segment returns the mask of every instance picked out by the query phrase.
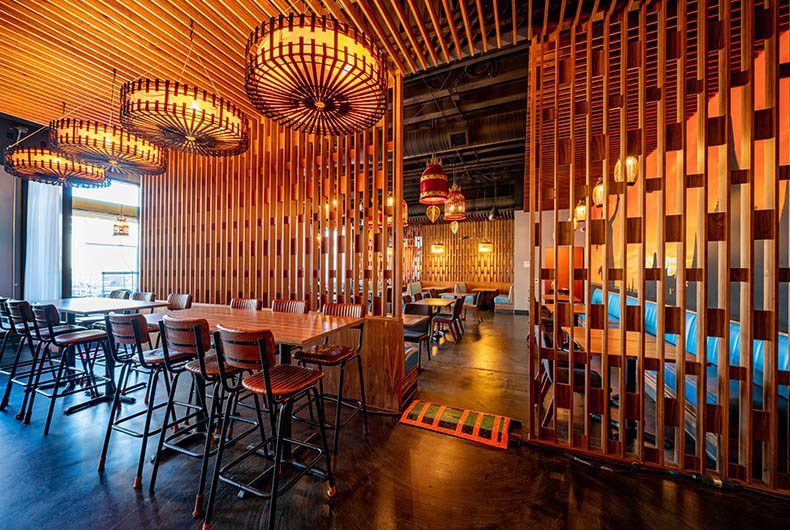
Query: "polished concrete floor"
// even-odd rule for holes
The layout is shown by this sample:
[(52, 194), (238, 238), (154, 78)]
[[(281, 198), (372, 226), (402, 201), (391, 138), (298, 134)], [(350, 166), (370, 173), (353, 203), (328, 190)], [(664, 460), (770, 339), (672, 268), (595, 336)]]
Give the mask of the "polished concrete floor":
[[(528, 445), (501, 450), (398, 424), (396, 417), (372, 417), (369, 437), (362, 437), (361, 423), (354, 419), (343, 432), (336, 470), (339, 492), (331, 500), (324, 495), (325, 486), (306, 476), (279, 503), (277, 513), (279, 529), (312, 529), (601, 528), (786, 528), (790, 515), (790, 502), (746, 492), (723, 491), (662, 474), (609, 470)], [(49, 437), (42, 436), (46, 400), (39, 398), (32, 424), (25, 426), (14, 420), (19, 394), (17, 390), (7, 411), (0, 414), (0, 528), (200, 528), (191, 515), (199, 462), (178, 455), (162, 464), (155, 496), (146, 491), (151, 465), (147, 465), (142, 492), (131, 489), (139, 443), (124, 436), (114, 436), (103, 478), (95, 470), (108, 407), (102, 406), (67, 417), (57, 414)], [(489, 313), (480, 327), (469, 321), (467, 335), (457, 346), (451, 342), (439, 345), (434, 359), (421, 374), (419, 398), (527, 420), (526, 317)], [(240, 500), (232, 489), (221, 484), (214, 528), (257, 528), (266, 522), (266, 503), (250, 496)]]

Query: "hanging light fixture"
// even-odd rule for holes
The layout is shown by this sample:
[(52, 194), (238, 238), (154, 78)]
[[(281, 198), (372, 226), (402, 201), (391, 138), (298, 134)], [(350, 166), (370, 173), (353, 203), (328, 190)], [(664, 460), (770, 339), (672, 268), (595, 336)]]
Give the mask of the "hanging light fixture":
[(139, 79), (124, 84), (121, 89), (121, 108), (120, 121), (127, 130), (162, 147), (194, 154), (209, 156), (231, 156), (241, 154), (248, 149), (248, 129), (247, 116), (229, 101), (197, 87), (167, 80), (153, 79)]
[(67, 118), (51, 121), (50, 126), (50, 145), (56, 150), (66, 154), (78, 161), (103, 167), (109, 175), (155, 175), (163, 173), (167, 169), (165, 151), (152, 143), (128, 132), (113, 122), (115, 114), (115, 91), (116, 71), (113, 70), (112, 89), (108, 108), (109, 124), (97, 121)]
[(448, 178), (442, 166), (440, 158), (431, 158), (427, 164), (420, 178), (420, 194), (419, 203), (429, 205), (444, 204), (448, 196)]
[(444, 243), (436, 242), (431, 245), (431, 253), (434, 254), (444, 254), (445, 252), (445, 247)]
[[(388, 226), (392, 226), (394, 221), (394, 197), (390, 194), (389, 194), (386, 201)], [(406, 201), (402, 199), (401, 204), (401, 212), (402, 226), (404, 227), (408, 226), (408, 205)]]
[(574, 220), (580, 223), (586, 221), (587, 217), (587, 206), (584, 200), (580, 199), (574, 209)]
[[(197, 52), (196, 57), (214, 93), (176, 81), (147, 78), (142, 78), (125, 83), (121, 88), (120, 121), (127, 130), (164, 148), (205, 156), (235, 156), (248, 150), (248, 118), (238, 107), (220, 96), (200, 56)], [(190, 21), (189, 48), (181, 71), (185, 71), (194, 47), (194, 21)]]
[(98, 166), (76, 162), (70, 158), (46, 148), (16, 147), (6, 149), (4, 161), (5, 170), (10, 174), (20, 178), (47, 184), (78, 187), (105, 187), (109, 185), (104, 169)]
[(449, 189), (447, 200), (445, 204), (445, 208), (444, 219), (450, 221), (458, 221), (466, 219), (465, 208), (465, 197), (461, 192), (461, 188), (456, 184), (454, 183)]
[(435, 223), (439, 218), (441, 214), (439, 207), (435, 205), (431, 205), (426, 208), (426, 214), (431, 223)]
[(497, 193), (497, 180), (494, 181), (495, 187), (495, 191), (492, 199), (493, 203), (492, 209), (488, 212), (488, 220), (491, 221), (498, 220), (502, 218), (501, 212), (499, 210), (496, 205)]
[(603, 207), (605, 200), (605, 190), (603, 178), (599, 178), (596, 184), (593, 188), (592, 195), (592, 200), (593, 204), (597, 207)]
[[(638, 179), (638, 159), (633, 156), (628, 156), (625, 163), (626, 169), (626, 181), (628, 186), (632, 186), (635, 185)], [(621, 159), (618, 159), (614, 168), (614, 178), (616, 182), (622, 182), (623, 180)]]
[(50, 122), (50, 144), (59, 151), (82, 162), (96, 165), (104, 168), (110, 176), (117, 175), (156, 175), (167, 171), (165, 151), (154, 144), (128, 132), (117, 125), (110, 125), (96, 121), (65, 118)]
[(459, 228), (459, 224), (458, 221), (452, 221), (450, 224), (450, 229), (451, 231), (454, 235), (457, 234)]
[(113, 237), (127, 237), (130, 235), (129, 224), (126, 217), (123, 214), (123, 209), (121, 206), (121, 211), (119, 216), (117, 216), (115, 221), (113, 225)]
[(274, 17), (264, 22), (251, 33), (246, 46), (245, 89), (250, 100), (264, 115), (281, 124), (300, 131), (322, 135), (345, 135), (367, 129), (379, 122), (386, 109), (387, 83), (387, 65), (384, 53), (368, 36), (331, 17), (292, 15)]

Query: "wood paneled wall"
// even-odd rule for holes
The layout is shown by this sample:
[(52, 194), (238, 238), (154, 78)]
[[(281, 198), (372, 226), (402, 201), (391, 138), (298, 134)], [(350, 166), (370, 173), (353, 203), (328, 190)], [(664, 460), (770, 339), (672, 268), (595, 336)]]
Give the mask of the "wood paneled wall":
[[(455, 235), (451, 232), (449, 223), (426, 224), (415, 226), (412, 233), (422, 239), (421, 255), (421, 270), (414, 270), (415, 277), (425, 282), (465, 282), (478, 286), (502, 286), (513, 282), (513, 251), (514, 223), (512, 219), (494, 221), (467, 221), (459, 223), (459, 230)], [(478, 244), (484, 240), (489, 240), (493, 245), (493, 253), (479, 253)], [(441, 254), (431, 254), (431, 245), (438, 242), (445, 244), (445, 252)]]
[[(709, 476), (790, 494), (790, 445), (788, 438), (787, 296), (790, 279), (788, 193), (790, 171), (790, 2), (773, 0), (660, 0), (629, 4), (628, 12), (610, 10), (559, 32), (534, 36), (531, 53), (527, 157), (528, 210), (551, 212), (553, 239), (540, 239), (542, 215), (532, 215), (531, 386), (531, 438), (536, 441), (594, 455)], [(538, 286), (558, 273), (543, 261), (544, 249), (572, 247), (576, 228), (566, 210), (582, 199), (590, 213), (584, 229), (584, 260), (569, 260), (570, 275), (585, 282), (582, 326), (573, 328), (573, 308), (567, 300), (543, 294)], [(638, 160), (639, 180), (632, 188), (614, 180), (614, 164), (630, 155)], [(592, 206), (591, 190), (602, 176), (607, 199), (601, 208)], [(591, 304), (594, 289), (602, 289), (602, 303)], [(562, 205), (559, 190), (568, 190), (570, 199)], [(593, 336), (601, 333), (614, 339), (595, 342)], [(655, 337), (675, 337), (677, 347)], [(697, 315), (691, 330), (686, 314)], [(610, 303), (609, 293), (622, 295)], [(646, 318), (656, 325), (646, 330)]]
[[(387, 223), (385, 210), (388, 194), (392, 193), (398, 205), (402, 197), (402, 77), (396, 76), (390, 91), (390, 109), (376, 127), (363, 133), (342, 137), (320, 137), (294, 132), (265, 119), (251, 125), (250, 150), (241, 156), (223, 159), (197, 157), (173, 153), (167, 174), (142, 179), (141, 286), (161, 298), (172, 292), (192, 293), (196, 302), (226, 304), (233, 297), (259, 298), (268, 306), (274, 298), (306, 299), (314, 310), (324, 301), (372, 301), (390, 286), (400, 293), (402, 245), (387, 246), (393, 240), (402, 240), (401, 208), (394, 208), (393, 223)], [(401, 300), (397, 296), (391, 309), (399, 315)]]

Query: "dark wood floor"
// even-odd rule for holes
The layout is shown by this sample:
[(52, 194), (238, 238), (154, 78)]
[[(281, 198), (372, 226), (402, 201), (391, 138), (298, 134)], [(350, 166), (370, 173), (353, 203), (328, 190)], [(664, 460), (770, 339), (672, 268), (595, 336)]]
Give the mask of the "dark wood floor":
[[(360, 422), (350, 422), (342, 437), (337, 469), (338, 493), (331, 501), (323, 494), (325, 488), (314, 479), (305, 477), (278, 504), (278, 526), (283, 529), (458, 528), (785, 528), (790, 514), (790, 502), (745, 492), (721, 491), (667, 475), (607, 471), (531, 446), (500, 450), (398, 424), (393, 417), (373, 417), (370, 436), (362, 438)], [(39, 398), (32, 424), (26, 427), (13, 419), (19, 402), (17, 391), (8, 410), (0, 415), (0, 528), (199, 528), (191, 513), (199, 462), (180, 456), (167, 460), (161, 468), (156, 495), (146, 492), (151, 465), (147, 465), (143, 492), (131, 489), (138, 443), (122, 435), (114, 437), (103, 479), (95, 470), (108, 409), (105, 405), (67, 417), (57, 414), (49, 437), (42, 437), (46, 400)], [(526, 419), (526, 317), (490, 313), (480, 327), (470, 323), (466, 338), (458, 345), (444, 344), (421, 376), (420, 398)], [(256, 528), (265, 522), (266, 504), (257, 498), (238, 499), (232, 489), (221, 485), (215, 528)]]

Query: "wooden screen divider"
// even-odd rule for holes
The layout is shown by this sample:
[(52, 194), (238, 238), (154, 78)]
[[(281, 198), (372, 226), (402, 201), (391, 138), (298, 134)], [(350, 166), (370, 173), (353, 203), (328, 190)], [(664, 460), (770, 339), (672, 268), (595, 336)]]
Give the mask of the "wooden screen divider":
[[(258, 298), (268, 307), (274, 298), (305, 299), (316, 310), (326, 301), (365, 302), (379, 313), (388, 306), (383, 300), (388, 288), (400, 293), (402, 246), (389, 244), (402, 239), (401, 208), (395, 208), (389, 223), (386, 206), (389, 193), (399, 205), (403, 194), (402, 75), (392, 77), (388, 111), (377, 126), (361, 133), (340, 137), (320, 137), (292, 131), (264, 118), (251, 125), (250, 150), (241, 156), (219, 159), (172, 153), (167, 174), (142, 179), (140, 286), (161, 298), (172, 292), (192, 293), (198, 303), (227, 304), (232, 297)], [(400, 316), (401, 298), (394, 296), (390, 310)]]
[[(417, 225), (409, 228), (412, 238), (421, 237), (422, 242), (420, 262), (420, 269), (414, 271), (414, 278), (426, 282), (467, 282), (476, 286), (497, 286), (507, 293), (507, 285), (513, 283), (514, 223), (512, 219), (491, 221), (469, 221), (459, 222), (458, 232), (453, 234), (448, 223)], [(492, 252), (480, 253), (477, 245), (485, 240), (492, 243)], [(441, 254), (431, 254), (431, 246), (434, 242), (444, 244), (445, 252)]]
[[(624, 5), (605, 2), (591, 19), (532, 37), (528, 104), (526, 197), (531, 224), (530, 438), (536, 442), (595, 456), (706, 476), (790, 495), (790, 417), (788, 413), (788, 285), (790, 281), (788, 181), (790, 177), (790, 2), (773, 0), (655, 0)], [(559, 274), (545, 259), (574, 244), (576, 230), (584, 230), (584, 260), (570, 258), (569, 275), (584, 282), (584, 299), (575, 301), (556, 291), (547, 294), (539, 287)], [(633, 156), (639, 176), (633, 187), (615, 179), (615, 164)], [(587, 219), (577, 227), (570, 216), (579, 200), (587, 207)], [(605, 198), (600, 208), (593, 205), (592, 191), (602, 178)], [(569, 198), (561, 202), (559, 189), (570, 189)]]

